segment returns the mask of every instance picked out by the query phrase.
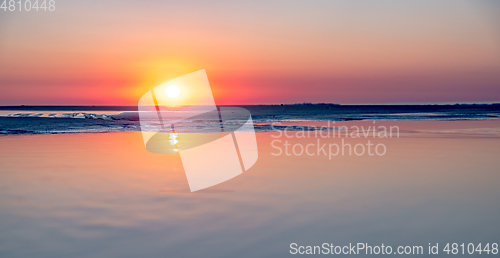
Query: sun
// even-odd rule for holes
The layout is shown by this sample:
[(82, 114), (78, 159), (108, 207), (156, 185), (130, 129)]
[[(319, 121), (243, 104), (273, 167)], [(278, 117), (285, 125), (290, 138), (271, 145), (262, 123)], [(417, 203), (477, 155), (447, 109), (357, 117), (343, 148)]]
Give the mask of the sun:
[(171, 85), (167, 87), (164, 92), (169, 97), (174, 98), (179, 96), (181, 91), (180, 90), (177, 86), (173, 85)]

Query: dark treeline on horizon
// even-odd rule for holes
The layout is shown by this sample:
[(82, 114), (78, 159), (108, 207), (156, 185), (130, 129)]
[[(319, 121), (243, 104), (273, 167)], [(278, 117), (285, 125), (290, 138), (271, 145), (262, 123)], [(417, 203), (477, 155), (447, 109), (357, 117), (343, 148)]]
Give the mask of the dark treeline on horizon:
[[(249, 105), (218, 105), (221, 106), (225, 106), (244, 107), (250, 110), (258, 108), (263, 109), (269, 108), (272, 109), (294, 109), (298, 108), (306, 110), (315, 109), (333, 109), (340, 110), (344, 109), (348, 110), (357, 109), (374, 109), (385, 110), (389, 109), (408, 110), (431, 110), (436, 111), (441, 110), (464, 109), (489, 109), (487, 110), (494, 109), (495, 110), (500, 109), (500, 103), (478, 104), (463, 104), (459, 103), (453, 104), (375, 104), (347, 104), (325, 103), (298, 103), (294, 104), (271, 104)], [(20, 111), (138, 111), (137, 106), (76, 106), (54, 105), (22, 105), (18, 106), (0, 106), (0, 110), (7, 111), (7, 110)]]

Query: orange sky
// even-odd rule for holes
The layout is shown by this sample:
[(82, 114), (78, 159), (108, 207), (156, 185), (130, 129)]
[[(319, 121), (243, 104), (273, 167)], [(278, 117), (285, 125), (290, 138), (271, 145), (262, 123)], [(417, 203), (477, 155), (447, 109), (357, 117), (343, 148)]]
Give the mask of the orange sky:
[(345, 1), (249, 1), (236, 3), (220, 1), (188, 1), (180, 3), (161, 3), (154, 1), (132, 2), (115, 1), (57, 2), (56, 12), (1, 12), (0, 21), (0, 105), (42, 104), (73, 105), (136, 105), (139, 98), (148, 90), (172, 78), (201, 69), (206, 69), (217, 104), (253, 104), (315, 102), (354, 103), (459, 102), (500, 102), (500, 41), (499, 28), (500, 4), (490, 1), (387, 1), (373, 2)]

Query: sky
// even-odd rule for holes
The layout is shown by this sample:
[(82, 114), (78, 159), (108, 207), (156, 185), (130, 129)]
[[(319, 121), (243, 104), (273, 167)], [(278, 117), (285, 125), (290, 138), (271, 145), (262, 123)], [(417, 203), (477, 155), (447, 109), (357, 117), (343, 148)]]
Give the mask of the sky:
[(353, 104), (383, 103), (500, 102), (500, 0), (382, 0), (378, 1), (342, 0), (191, 1), (67, 1), (56, 1), (56, 11), (0, 11), (0, 105), (136, 105), (141, 96), (149, 90), (173, 78), (202, 69), (206, 69), (216, 104), (271, 104), (307, 102)]

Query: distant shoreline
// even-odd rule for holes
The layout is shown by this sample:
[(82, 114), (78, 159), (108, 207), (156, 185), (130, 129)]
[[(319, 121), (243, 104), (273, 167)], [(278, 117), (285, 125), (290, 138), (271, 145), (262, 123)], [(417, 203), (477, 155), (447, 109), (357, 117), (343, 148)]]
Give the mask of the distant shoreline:
[[(294, 104), (269, 104), (247, 105), (217, 105), (222, 106), (244, 107), (248, 108), (257, 107), (319, 107), (348, 108), (387, 107), (401, 107), (405, 109), (412, 108), (444, 108), (446, 109), (451, 108), (455, 109), (478, 107), (491, 107), (495, 108), (500, 107), (500, 103), (468, 103), (464, 104), (460, 103), (452, 104), (438, 104), (440, 103), (432, 104), (348, 104), (326, 103), (298, 103)], [(122, 106), (100, 105), (83, 105), (79, 106), (71, 105), (17, 105), (15, 106), (0, 106), (0, 111), (8, 111), (12, 110), (17, 111), (138, 111), (137, 106)]]

